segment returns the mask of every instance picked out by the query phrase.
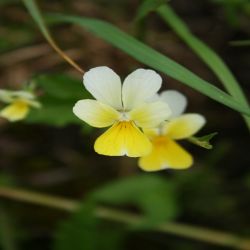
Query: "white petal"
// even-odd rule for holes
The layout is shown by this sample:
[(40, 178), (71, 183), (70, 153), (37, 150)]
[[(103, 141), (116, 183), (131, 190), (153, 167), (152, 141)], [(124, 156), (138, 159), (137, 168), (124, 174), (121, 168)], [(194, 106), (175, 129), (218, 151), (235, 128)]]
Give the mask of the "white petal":
[(101, 66), (89, 70), (89, 71), (85, 73), (83, 79), (84, 85), (86, 88), (95, 98), (103, 103), (107, 104), (111, 106), (116, 109), (121, 109), (122, 107), (121, 96), (121, 81), (119, 76), (111, 69), (105, 66)]
[(19, 90), (21, 91), (15, 91), (0, 89), (0, 100), (3, 102), (10, 103), (18, 99), (31, 100), (35, 99), (35, 95), (30, 92), (26, 91)]
[(163, 101), (167, 102), (172, 112), (171, 118), (176, 117), (182, 114), (184, 111), (187, 105), (187, 98), (181, 93), (177, 91), (173, 90), (166, 90), (168, 91), (163, 91), (160, 95), (160, 99)]
[(81, 100), (77, 102), (73, 108), (73, 112), (76, 116), (90, 125), (94, 127), (96, 127), (100, 128), (109, 126), (113, 124), (119, 117), (120, 113), (111, 107), (95, 100), (85, 99), (86, 100)]
[(122, 94), (123, 105), (125, 109), (130, 110), (135, 107), (139, 104), (143, 103), (153, 97), (161, 87), (162, 80), (159, 74), (152, 70), (138, 69), (128, 75), (123, 83)]
[(199, 131), (204, 125), (206, 121), (204, 117), (202, 115), (198, 114), (185, 114), (175, 118), (165, 124), (164, 129), (164, 134), (173, 139), (182, 139), (187, 138), (193, 135)]
[(148, 100), (147, 102), (153, 102), (162, 101), (159, 94), (157, 93), (154, 95), (149, 99)]
[(150, 128), (157, 127), (160, 123), (169, 118), (169, 117), (171, 113), (169, 106), (164, 102), (154, 102), (152, 103), (146, 103), (135, 108), (130, 112), (129, 111), (129, 116), (131, 120), (135, 121), (135, 122), (139, 127), (146, 128)]

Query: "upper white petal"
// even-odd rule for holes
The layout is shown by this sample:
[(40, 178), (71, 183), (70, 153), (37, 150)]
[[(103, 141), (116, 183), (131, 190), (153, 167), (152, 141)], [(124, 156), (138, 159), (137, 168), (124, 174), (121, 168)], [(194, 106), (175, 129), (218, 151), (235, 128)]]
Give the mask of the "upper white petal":
[(101, 127), (106, 127), (112, 125), (115, 121), (119, 119), (120, 113), (114, 109), (112, 107), (100, 102), (95, 100), (85, 99), (86, 100), (81, 100), (77, 102), (73, 108), (73, 112), (76, 116), (90, 125), (94, 127), (103, 128)]
[(126, 110), (130, 110), (140, 104), (146, 101), (147, 101), (155, 95), (160, 88), (162, 83), (162, 80), (159, 74), (152, 70), (140, 69), (138, 69), (133, 72), (127, 76), (123, 84), (122, 91), (122, 97), (123, 105)]
[(35, 98), (34, 94), (33, 94), (30, 92), (21, 90), (17, 91), (8, 90), (2, 89), (0, 89), (0, 101), (8, 103), (10, 103), (18, 99), (30, 100), (34, 100)]
[(187, 98), (181, 93), (175, 90), (165, 90), (167, 91), (163, 91), (160, 95), (160, 99), (168, 104), (172, 112), (170, 119), (178, 116), (182, 114), (184, 111), (187, 105)]
[(118, 110), (122, 108), (121, 95), (121, 81), (119, 76), (111, 69), (105, 66), (101, 66), (99, 67), (93, 68), (88, 71), (84, 74), (83, 81), (86, 88), (95, 98), (103, 103), (107, 104)]

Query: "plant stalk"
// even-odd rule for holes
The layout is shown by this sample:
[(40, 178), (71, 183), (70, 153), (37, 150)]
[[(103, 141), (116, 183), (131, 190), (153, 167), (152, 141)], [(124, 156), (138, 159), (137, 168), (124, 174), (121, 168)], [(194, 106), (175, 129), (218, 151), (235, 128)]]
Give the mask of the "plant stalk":
[[(151, 229), (163, 233), (167, 233), (182, 237), (205, 242), (212, 244), (244, 250), (250, 250), (250, 240), (242, 238), (238, 236), (232, 234), (209, 229), (173, 222), (168, 222), (156, 226)], [(25, 190), (2, 186), (0, 189), (0, 197), (1, 197), (28, 203), (45, 206), (62, 210), (70, 212), (74, 212), (78, 208), (79, 204), (77, 201), (72, 200), (55, 196), (33, 192)], [(102, 206), (98, 206), (95, 212), (97, 217), (103, 219), (107, 219), (121, 223), (124, 223), (132, 225), (139, 225), (143, 220), (142, 216), (131, 213), (124, 211), (106, 207)]]

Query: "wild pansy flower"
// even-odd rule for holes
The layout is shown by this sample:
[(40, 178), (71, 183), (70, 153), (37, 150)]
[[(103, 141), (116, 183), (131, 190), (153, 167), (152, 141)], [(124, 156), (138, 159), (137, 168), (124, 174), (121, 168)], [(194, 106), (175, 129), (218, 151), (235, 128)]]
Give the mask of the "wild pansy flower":
[(150, 139), (153, 145), (151, 152), (147, 155), (140, 158), (139, 163), (140, 168), (146, 171), (155, 171), (164, 169), (168, 168), (179, 169), (184, 169), (190, 167), (193, 163), (193, 157), (174, 140), (176, 140), (188, 138), (193, 135), (201, 129), (205, 123), (205, 118), (201, 115), (192, 113), (182, 114), (186, 108), (187, 102), (186, 97), (180, 93), (176, 91), (172, 90), (168, 90), (161, 93), (159, 99), (168, 103), (172, 113), (168, 121), (161, 123), (157, 128), (144, 130)]
[(158, 100), (154, 101), (151, 100), (160, 88), (162, 83), (161, 77), (154, 70), (138, 69), (128, 75), (122, 84), (119, 76), (111, 69), (105, 66), (101, 66), (92, 69), (85, 73), (83, 79), (84, 85), (89, 92), (96, 98), (96, 100), (88, 99), (81, 100), (76, 103), (73, 109), (74, 114), (79, 118), (93, 127), (102, 128), (111, 126), (108, 130), (101, 135), (95, 142), (94, 148), (97, 153), (110, 156), (119, 156), (126, 155), (132, 157), (137, 157), (148, 154), (151, 150), (152, 145), (149, 139), (139, 128), (145, 129), (158, 126), (162, 122), (168, 118), (171, 112), (167, 103)]
[(0, 101), (1, 101), (8, 104), (7, 106), (0, 111), (0, 117), (2, 117), (12, 122), (18, 121), (23, 119), (28, 115), (30, 108), (31, 107), (38, 108), (40, 107), (40, 103), (36, 101), (35, 96), (33, 93), (26, 91), (22, 90), (18, 91), (13, 91), (1, 89), (0, 92)]

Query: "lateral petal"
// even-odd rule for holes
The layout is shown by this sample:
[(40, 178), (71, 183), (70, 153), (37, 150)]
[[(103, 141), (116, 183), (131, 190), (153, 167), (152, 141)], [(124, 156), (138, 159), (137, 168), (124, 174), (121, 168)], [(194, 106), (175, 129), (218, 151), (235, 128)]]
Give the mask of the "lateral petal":
[(133, 109), (129, 112), (129, 116), (131, 120), (135, 121), (135, 122), (139, 127), (146, 128), (152, 128), (157, 126), (162, 122), (167, 119), (168, 119), (171, 113), (169, 106), (164, 102), (158, 101), (159, 102), (145, 103)]
[(13, 122), (24, 119), (27, 115), (29, 111), (29, 104), (26, 102), (22, 100), (17, 100), (15, 101), (3, 109), (1, 110), (0, 115), (2, 117), (12, 122)]
[(119, 112), (112, 108), (112, 107), (98, 101), (89, 99), (84, 99), (86, 100), (81, 100), (77, 102), (73, 108), (73, 113), (80, 119), (92, 126), (100, 128), (110, 126), (119, 118)]
[(190, 167), (193, 163), (193, 159), (191, 155), (174, 141), (166, 137), (165, 137), (160, 136), (155, 138), (152, 142), (153, 147), (151, 153), (148, 155), (144, 156), (139, 159), (139, 163), (138, 163), (140, 168), (146, 171), (157, 171), (162, 170), (167, 168), (178, 169), (185, 169)]
[(151, 99), (157, 92), (160, 88), (162, 83), (162, 80), (159, 74), (152, 70), (140, 69), (138, 69), (128, 75), (124, 81), (122, 89), (122, 99), (125, 110), (130, 110), (140, 104)]
[(111, 69), (105, 66), (101, 66), (99, 67), (93, 68), (88, 71), (84, 74), (83, 81), (86, 88), (95, 98), (101, 102), (111, 106), (116, 109), (122, 109), (121, 92), (121, 81), (119, 76)]
[(121, 156), (126, 155), (130, 157), (139, 157), (148, 154), (151, 150), (151, 143), (147, 137), (137, 128), (133, 122), (128, 122), (124, 121), (122, 122), (118, 122), (116, 123), (104, 133), (99, 137), (97, 139), (94, 146), (95, 151), (99, 154), (111, 156)]
[(205, 123), (205, 119), (202, 115), (198, 114), (185, 114), (175, 118), (168, 122), (167, 121), (164, 127), (164, 134), (173, 139), (182, 139), (187, 138), (193, 135), (199, 131), (204, 125)]

